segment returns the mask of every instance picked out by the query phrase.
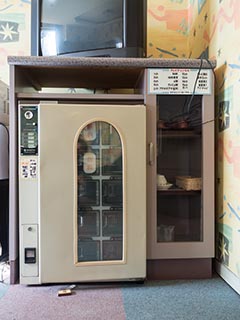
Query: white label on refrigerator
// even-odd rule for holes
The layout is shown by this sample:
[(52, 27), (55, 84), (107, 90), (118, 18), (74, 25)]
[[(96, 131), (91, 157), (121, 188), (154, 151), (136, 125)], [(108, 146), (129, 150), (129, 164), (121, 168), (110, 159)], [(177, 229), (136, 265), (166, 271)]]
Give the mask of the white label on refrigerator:
[(27, 179), (36, 179), (37, 177), (37, 159), (35, 158), (25, 158), (20, 160), (20, 176), (21, 178), (26, 180)]
[(149, 76), (148, 91), (149, 94), (187, 94), (206, 95), (210, 95), (212, 92), (212, 87), (211, 74), (212, 70), (208, 69), (202, 69), (199, 73), (199, 69), (179, 69), (174, 68), (170, 69), (149, 69), (148, 72)]

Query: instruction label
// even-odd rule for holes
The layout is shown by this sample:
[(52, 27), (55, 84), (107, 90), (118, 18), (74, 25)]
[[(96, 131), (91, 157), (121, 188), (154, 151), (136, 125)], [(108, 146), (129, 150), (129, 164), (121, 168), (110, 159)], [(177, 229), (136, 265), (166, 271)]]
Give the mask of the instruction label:
[(148, 72), (149, 77), (148, 90), (149, 94), (187, 94), (206, 95), (210, 95), (212, 92), (212, 70), (208, 69), (202, 69), (199, 73), (199, 69), (179, 69), (174, 68), (170, 69), (149, 69)]
[(26, 180), (27, 179), (36, 179), (37, 177), (37, 159), (35, 158), (26, 158), (20, 160), (20, 176), (21, 178)]

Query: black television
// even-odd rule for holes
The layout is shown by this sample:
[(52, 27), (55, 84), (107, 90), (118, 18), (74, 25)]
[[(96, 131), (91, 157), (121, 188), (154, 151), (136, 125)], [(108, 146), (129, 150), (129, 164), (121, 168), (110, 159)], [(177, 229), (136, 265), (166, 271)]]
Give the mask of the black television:
[(111, 57), (145, 57), (146, 19), (146, 0), (32, 0), (31, 11), (31, 56), (62, 56)]

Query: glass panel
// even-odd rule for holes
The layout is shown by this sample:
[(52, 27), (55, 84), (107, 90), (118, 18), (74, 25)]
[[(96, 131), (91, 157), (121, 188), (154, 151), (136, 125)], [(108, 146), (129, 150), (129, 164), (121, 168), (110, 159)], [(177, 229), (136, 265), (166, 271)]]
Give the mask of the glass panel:
[(173, 242), (202, 241), (202, 194), (201, 190), (202, 174), (202, 100), (201, 96), (179, 96), (158, 96), (158, 103), (157, 130), (157, 231), (157, 242)]
[(103, 180), (102, 183), (102, 201), (104, 206), (108, 206), (112, 204), (119, 206), (122, 202), (122, 180), (120, 179), (116, 180)]
[(105, 149), (102, 151), (103, 169), (103, 173), (104, 175), (121, 174), (122, 172), (122, 162), (121, 149), (119, 148), (112, 148), (110, 149)]
[(95, 236), (99, 236), (100, 234), (99, 221), (100, 223), (99, 216), (99, 211), (96, 210), (96, 211), (83, 208), (79, 211), (78, 215), (79, 219), (78, 228), (78, 233), (81, 234), (81, 237), (87, 236), (85, 237)]
[(122, 258), (122, 241), (117, 240), (114, 240), (110, 241), (103, 241), (103, 259), (106, 260), (121, 260)]
[(93, 122), (84, 127), (79, 136), (77, 145), (78, 191), (78, 206), (77, 229), (78, 262), (112, 260), (123, 260), (123, 205), (122, 162), (122, 148), (120, 136), (117, 131), (111, 124), (104, 122)]
[(79, 206), (91, 206), (89, 205), (97, 206), (100, 204), (99, 193), (99, 189), (100, 185), (99, 181), (95, 180), (96, 181), (86, 180), (89, 179), (83, 176), (80, 176), (78, 180), (79, 187), (78, 191), (78, 202)]
[(78, 261), (98, 261), (100, 258), (100, 242), (98, 241), (89, 240), (83, 239), (79, 239), (78, 244)]
[(121, 237), (122, 233), (122, 211), (118, 210), (109, 210), (107, 211), (103, 211), (103, 235), (106, 236), (117, 237)]

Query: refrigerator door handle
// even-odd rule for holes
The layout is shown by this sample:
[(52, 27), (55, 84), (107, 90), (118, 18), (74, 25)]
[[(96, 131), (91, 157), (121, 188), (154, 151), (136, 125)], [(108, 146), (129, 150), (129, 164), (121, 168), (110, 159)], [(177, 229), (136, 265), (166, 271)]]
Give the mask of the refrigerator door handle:
[(154, 162), (154, 145), (151, 141), (149, 144), (149, 165), (152, 166)]

